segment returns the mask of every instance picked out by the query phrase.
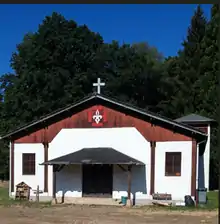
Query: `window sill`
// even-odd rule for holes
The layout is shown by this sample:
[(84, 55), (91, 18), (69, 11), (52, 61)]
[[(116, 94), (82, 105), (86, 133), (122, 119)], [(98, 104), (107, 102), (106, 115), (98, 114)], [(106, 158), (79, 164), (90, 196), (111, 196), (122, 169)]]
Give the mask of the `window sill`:
[(35, 176), (37, 174), (21, 174), (24, 176)]
[(181, 175), (171, 174), (165, 174), (166, 177), (181, 177)]

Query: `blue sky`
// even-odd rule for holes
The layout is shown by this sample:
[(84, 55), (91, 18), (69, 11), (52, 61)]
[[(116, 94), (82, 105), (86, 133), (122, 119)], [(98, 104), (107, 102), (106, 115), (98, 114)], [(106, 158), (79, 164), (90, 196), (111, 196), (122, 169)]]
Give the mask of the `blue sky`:
[[(24, 35), (28, 32), (37, 30), (38, 26), (46, 15), (51, 15), (51, 13), (55, 11), (60, 13), (68, 19), (73, 19), (79, 24), (86, 24), (92, 31), (99, 32), (107, 43), (113, 40), (117, 40), (121, 42), (131, 43), (145, 41), (158, 48), (158, 50), (166, 56), (171, 56), (176, 55), (186, 34), (187, 28), (190, 24), (190, 20), (197, 5), (181, 4), (175, 5), (161, 4), (153, 5), (148, 4), (142, 5), (138, 4), (110, 5), (106, 4), (100, 5), (93, 4), (75, 5), (58, 5), (40, 4), (36, 5), (32, 4), (28, 5), (0, 5), (0, 25), (1, 29), (0, 42), (0, 74), (11, 72), (10, 63), (12, 52), (16, 50), (16, 44), (20, 43)], [(206, 16), (209, 18), (211, 5), (202, 5), (202, 6)]]

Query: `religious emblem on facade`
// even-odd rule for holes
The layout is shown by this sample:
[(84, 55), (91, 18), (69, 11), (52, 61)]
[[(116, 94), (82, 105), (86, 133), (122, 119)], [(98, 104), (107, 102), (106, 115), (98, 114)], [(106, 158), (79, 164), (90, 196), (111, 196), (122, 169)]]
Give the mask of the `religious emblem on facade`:
[(102, 127), (105, 122), (107, 121), (106, 119), (106, 115), (104, 110), (102, 106), (98, 106), (93, 108), (92, 109), (92, 110), (88, 112), (88, 122), (94, 127)]

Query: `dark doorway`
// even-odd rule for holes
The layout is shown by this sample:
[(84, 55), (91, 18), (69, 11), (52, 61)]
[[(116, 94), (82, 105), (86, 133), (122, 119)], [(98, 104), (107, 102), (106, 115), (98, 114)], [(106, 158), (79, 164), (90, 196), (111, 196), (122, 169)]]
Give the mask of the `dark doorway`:
[(111, 165), (83, 165), (83, 180), (82, 189), (83, 197), (110, 197), (112, 196), (113, 180), (113, 166)]

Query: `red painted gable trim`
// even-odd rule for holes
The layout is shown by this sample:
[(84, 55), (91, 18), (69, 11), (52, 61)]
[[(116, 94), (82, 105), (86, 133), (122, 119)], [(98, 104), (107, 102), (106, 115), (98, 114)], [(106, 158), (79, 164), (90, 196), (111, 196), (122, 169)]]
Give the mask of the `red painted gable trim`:
[[(53, 124), (49, 126), (40, 130), (36, 131), (31, 134), (15, 140), (16, 143), (43, 143), (45, 138), (45, 133), (47, 136), (48, 142), (51, 142), (61, 129), (66, 128), (102, 128), (125, 127), (134, 127), (144, 136), (146, 140), (151, 141), (191, 141), (190, 137), (177, 133), (159, 126), (155, 126), (150, 123), (123, 113), (117, 111), (100, 105), (95, 105), (71, 116), (67, 118)], [(102, 116), (103, 116), (101, 122), (102, 125), (94, 126), (94, 120), (90, 117), (94, 116), (94, 112), (98, 107)]]

